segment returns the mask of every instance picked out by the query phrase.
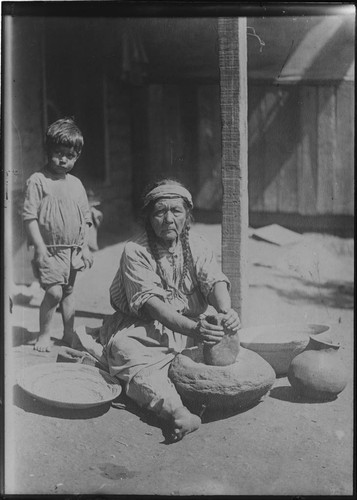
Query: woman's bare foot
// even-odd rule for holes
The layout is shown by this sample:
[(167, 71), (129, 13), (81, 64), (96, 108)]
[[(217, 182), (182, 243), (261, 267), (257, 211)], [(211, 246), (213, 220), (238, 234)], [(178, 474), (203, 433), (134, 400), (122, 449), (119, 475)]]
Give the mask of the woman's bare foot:
[(181, 407), (174, 412), (173, 417), (173, 424), (172, 441), (178, 441), (182, 439), (186, 434), (193, 432), (198, 429), (201, 423), (201, 419), (196, 415), (192, 414), (187, 408)]
[(50, 352), (53, 344), (52, 340), (51, 342), (50, 334), (40, 334), (34, 346), (34, 350), (36, 350), (40, 352)]

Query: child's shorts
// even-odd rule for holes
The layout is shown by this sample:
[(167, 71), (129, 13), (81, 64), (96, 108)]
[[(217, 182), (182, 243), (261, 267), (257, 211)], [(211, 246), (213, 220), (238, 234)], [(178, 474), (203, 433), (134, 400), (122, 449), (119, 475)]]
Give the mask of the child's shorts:
[(71, 272), (81, 270), (85, 267), (82, 258), (82, 252), (80, 248), (48, 248), (48, 250), (51, 255), (46, 261), (40, 265), (37, 261), (32, 260), (32, 266), (35, 277), (39, 280), (41, 287), (46, 290), (49, 287), (55, 285), (68, 285)]

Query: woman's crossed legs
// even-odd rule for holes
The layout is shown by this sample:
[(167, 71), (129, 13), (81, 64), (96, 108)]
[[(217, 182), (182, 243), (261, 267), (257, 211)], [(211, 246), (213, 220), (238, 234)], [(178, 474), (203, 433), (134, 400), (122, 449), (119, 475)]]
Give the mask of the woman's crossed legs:
[(154, 412), (159, 417), (169, 422), (172, 426), (170, 440), (175, 441), (181, 440), (185, 435), (198, 429), (201, 422), (199, 417), (191, 413), (184, 405), (174, 385), (168, 375), (170, 364), (175, 354), (165, 347), (159, 345), (151, 347), (144, 344), (148, 342), (147, 327), (137, 327), (124, 332), (118, 332), (108, 346), (107, 358), (111, 373), (126, 383), (126, 394), (140, 406)]

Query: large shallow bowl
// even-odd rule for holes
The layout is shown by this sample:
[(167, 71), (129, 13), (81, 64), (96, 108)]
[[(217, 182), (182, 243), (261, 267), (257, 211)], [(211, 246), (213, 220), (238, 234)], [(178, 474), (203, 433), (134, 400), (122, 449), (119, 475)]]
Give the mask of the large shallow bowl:
[(43, 363), (25, 368), (17, 377), (17, 383), (22, 389), (33, 397), (52, 406), (77, 409), (87, 408), (107, 403), (118, 397), (121, 392), (121, 387), (119, 383), (104, 371), (92, 366), (79, 364), (63, 363)]
[(254, 351), (264, 358), (274, 369), (277, 376), (282, 376), (287, 374), (292, 359), (305, 349), (309, 341), (310, 335), (316, 335), (329, 330), (329, 326), (317, 324), (293, 323), (283, 324), (267, 325), (243, 328), (239, 332), (239, 336), (241, 345), (246, 348)]

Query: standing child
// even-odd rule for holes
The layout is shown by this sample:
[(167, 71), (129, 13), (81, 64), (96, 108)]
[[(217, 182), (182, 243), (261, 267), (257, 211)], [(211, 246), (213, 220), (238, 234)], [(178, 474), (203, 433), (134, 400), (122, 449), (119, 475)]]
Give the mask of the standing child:
[(84, 143), (82, 134), (72, 119), (65, 118), (56, 121), (47, 129), (46, 142), (48, 162), (42, 170), (31, 175), (27, 182), (26, 194), (23, 210), (23, 218), (30, 243), (34, 246), (33, 270), (45, 292), (40, 308), (40, 332), (34, 348), (38, 351), (51, 351), (51, 327), (53, 315), (58, 305), (60, 304), (64, 329), (63, 341), (70, 345), (74, 328), (75, 305), (73, 290), (77, 272), (92, 266), (93, 259), (88, 247), (88, 230), (92, 223), (91, 215), (85, 190), (80, 180), (69, 173), (73, 168), (80, 155)]

